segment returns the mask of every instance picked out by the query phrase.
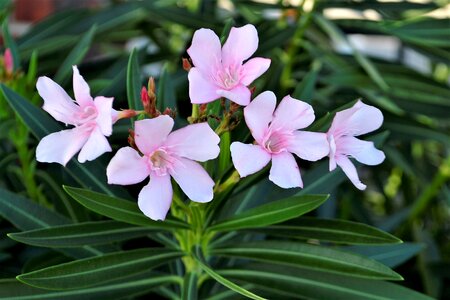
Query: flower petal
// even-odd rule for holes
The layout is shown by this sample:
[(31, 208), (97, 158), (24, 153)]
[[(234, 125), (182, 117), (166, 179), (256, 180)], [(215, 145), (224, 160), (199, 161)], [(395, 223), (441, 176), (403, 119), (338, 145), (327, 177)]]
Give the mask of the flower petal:
[(197, 123), (182, 128), (170, 133), (163, 145), (169, 148), (171, 152), (179, 156), (194, 160), (203, 162), (217, 157), (220, 151), (219, 144), (220, 140), (219, 136), (213, 131), (207, 123)]
[(203, 28), (198, 30), (194, 33), (191, 45), (187, 51), (195, 67), (198, 68), (201, 73), (208, 74), (216, 74), (215, 70), (219, 68), (221, 64), (221, 45), (220, 41), (218, 37), (212, 30)]
[(36, 151), (36, 161), (50, 163), (55, 162), (65, 166), (70, 159), (81, 149), (88, 139), (90, 132), (83, 127), (76, 127), (74, 128), (53, 133), (43, 138), (38, 145)]
[(160, 220), (164, 220), (170, 208), (172, 200), (173, 192), (170, 177), (168, 174), (164, 176), (159, 176), (154, 173), (150, 173), (150, 181), (148, 185), (144, 186), (138, 196), (138, 205), (141, 211), (148, 217), (155, 221)]
[(354, 158), (361, 163), (368, 165), (377, 165), (383, 162), (385, 158), (384, 152), (375, 148), (373, 141), (364, 141), (354, 137), (350, 136), (346, 136), (338, 139), (337, 142), (337, 151), (341, 154), (350, 155)]
[(231, 154), (233, 163), (240, 176), (241, 177), (245, 177), (251, 174), (254, 174), (262, 169), (268, 164), (271, 159), (271, 155), (258, 145), (246, 144), (238, 142), (233, 142), (230, 147)]
[(334, 135), (335, 139), (343, 135), (350, 135), (355, 136), (362, 135), (377, 129), (383, 124), (383, 116), (381, 111), (376, 107), (364, 104), (362, 101), (358, 101), (353, 107), (336, 113), (331, 126), (328, 132)]
[(327, 135), (324, 133), (313, 132), (303, 131), (296, 131), (291, 139), (288, 147), (288, 151), (295, 154), (299, 157), (305, 160), (312, 161), (316, 161), (328, 155), (329, 153), (329, 144), (327, 140)]
[(112, 150), (110, 145), (98, 126), (97, 125), (91, 133), (87, 141), (82, 148), (78, 156), (78, 161), (81, 163), (94, 160), (106, 152), (111, 152)]
[(173, 119), (166, 115), (162, 115), (152, 119), (146, 119), (135, 122), (135, 140), (136, 144), (140, 151), (144, 154), (150, 154), (159, 146), (164, 142), (171, 131), (173, 127), (174, 123)]
[(249, 105), (244, 108), (244, 114), (246, 123), (256, 141), (260, 144), (264, 135), (268, 128), (269, 124), (272, 120), (276, 104), (276, 97), (274, 93), (270, 91), (265, 91), (257, 96)]
[(114, 184), (127, 185), (139, 183), (149, 176), (150, 171), (145, 157), (141, 157), (138, 152), (134, 149), (130, 147), (124, 147), (119, 149), (108, 165), (106, 171), (109, 184)]
[(99, 96), (94, 99), (94, 103), (98, 114), (96, 120), (97, 125), (100, 127), (101, 131), (104, 136), (110, 136), (112, 133), (112, 126), (114, 113), (112, 107), (112, 103), (115, 98), (110, 98)]
[(84, 79), (80, 74), (78, 70), (77, 66), (73, 66), (73, 86), (74, 94), (76, 101), (81, 107), (92, 106), (93, 104), (93, 100), (90, 94), (90, 89), (88, 85)]
[(303, 187), (303, 184), (298, 166), (293, 155), (288, 152), (280, 152), (282, 153), (272, 155), (272, 165), (270, 171), (269, 180), (270, 180), (277, 185), (283, 188), (288, 188)]
[(47, 77), (43, 76), (38, 79), (36, 86), (38, 91), (40, 95), (44, 100), (43, 109), (47, 111), (51, 116), (57, 120), (66, 124), (70, 124), (74, 125), (77, 124), (75, 117), (75, 115), (80, 112), (80, 108), (60, 86), (54, 81)]
[(209, 175), (203, 168), (200, 164), (191, 160), (184, 158), (178, 158), (176, 162), (174, 163), (173, 170), (169, 170), (170, 174), (178, 184), (185, 194), (193, 201), (202, 203), (211, 201), (213, 198), (213, 192), (214, 182)]
[(222, 62), (224, 66), (236, 65), (240, 65), (243, 61), (249, 58), (257, 49), (259, 40), (258, 39), (258, 34), (256, 29), (252, 24), (248, 24), (239, 28), (233, 27), (231, 29), (229, 35), (222, 49)]
[(359, 179), (356, 168), (355, 167), (348, 157), (344, 155), (340, 155), (336, 157), (336, 162), (342, 169), (346, 175), (356, 187), (360, 190), (365, 190), (367, 186), (363, 184)]
[(251, 93), (249, 89), (246, 86), (242, 85), (238, 85), (236, 86), (230, 90), (223, 90), (221, 89), (217, 90), (217, 94), (220, 96), (224, 97), (242, 106), (246, 106), (250, 103)]
[(313, 109), (308, 103), (299, 100), (291, 97), (289, 95), (284, 97), (278, 106), (274, 113), (274, 117), (271, 126), (272, 129), (277, 130), (281, 129), (290, 130), (296, 130), (304, 128), (310, 125), (314, 121), (315, 117)]
[(265, 73), (270, 66), (272, 60), (265, 58), (256, 57), (249, 60), (244, 64), (242, 68), (243, 70), (243, 74), (240, 81), (243, 85), (247, 86), (251, 84), (255, 79), (259, 77), (264, 73)]
[(329, 171), (331, 171), (335, 169), (337, 165), (336, 162), (336, 144), (333, 135), (327, 135), (328, 140), (330, 148), (329, 151)]
[(198, 104), (208, 103), (215, 100), (221, 96), (217, 92), (218, 88), (208, 79), (205, 79), (197, 68), (194, 67), (190, 69), (188, 74), (189, 86), (189, 95), (191, 103)]

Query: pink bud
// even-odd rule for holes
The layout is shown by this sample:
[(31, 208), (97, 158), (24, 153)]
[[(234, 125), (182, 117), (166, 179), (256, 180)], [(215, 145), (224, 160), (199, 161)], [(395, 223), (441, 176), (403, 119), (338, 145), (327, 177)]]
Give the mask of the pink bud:
[(8, 74), (12, 74), (14, 68), (13, 59), (11, 52), (9, 48), (7, 48), (4, 53), (4, 62), (5, 68)]

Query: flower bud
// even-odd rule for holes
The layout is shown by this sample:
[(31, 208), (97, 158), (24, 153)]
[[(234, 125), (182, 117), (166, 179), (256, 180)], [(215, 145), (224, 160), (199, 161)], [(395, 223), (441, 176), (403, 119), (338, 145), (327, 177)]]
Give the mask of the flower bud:
[(14, 67), (12, 53), (11, 55), (11, 50), (8, 48), (7, 48), (4, 53), (4, 63), (7, 75), (8, 74), (12, 74), (13, 72)]
[(192, 66), (188, 59), (184, 58), (182, 60), (183, 69), (186, 71), (189, 71), (192, 67)]

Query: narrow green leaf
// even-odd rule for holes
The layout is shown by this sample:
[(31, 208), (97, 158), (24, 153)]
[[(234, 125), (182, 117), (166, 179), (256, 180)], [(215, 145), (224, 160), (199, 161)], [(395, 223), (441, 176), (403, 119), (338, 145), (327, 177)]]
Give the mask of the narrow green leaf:
[(185, 274), (185, 275), (183, 283), (182, 297), (180, 298), (183, 300), (197, 300), (198, 298), (198, 287), (197, 289), (198, 278), (197, 274), (193, 272), (189, 272)]
[(135, 238), (145, 236), (154, 231), (146, 227), (139, 227), (115, 221), (98, 221), (96, 222), (89, 222), (58, 226), (53, 226), (50, 228), (40, 229), (8, 234), (9, 237), (19, 242), (31, 245), (44, 247), (55, 248), (64, 247), (62, 248), (77, 247), (88, 245), (98, 245), (111, 243)]
[(30, 59), (27, 75), (27, 83), (30, 85), (34, 84), (36, 80), (37, 73), (38, 55), (38, 51), (34, 50), (36, 51), (33, 51), (31, 56)]
[(340, 220), (311, 218), (307, 217), (302, 217), (285, 223), (261, 228), (250, 229), (250, 231), (260, 232), (272, 236), (279, 236), (304, 240), (313, 239), (338, 243), (353, 244), (380, 244), (401, 243), (401, 240), (390, 234), (374, 227), (364, 224), (355, 222)]
[(127, 75), (126, 79), (127, 91), (128, 104), (130, 109), (141, 110), (143, 106), (142, 106), (140, 94), (141, 88), (140, 70), (139, 66), (138, 55), (138, 51), (135, 47), (131, 53), (129, 57), (127, 69)]
[(220, 270), (216, 271), (221, 275), (246, 283), (254, 284), (259, 289), (278, 294), (282, 298), (295, 299), (332, 300), (403, 300), (407, 299), (422, 300), (432, 300), (432, 298), (399, 285), (381, 281), (376, 281), (356, 278), (322, 272), (296, 269), (284, 266), (280, 267), (269, 265), (264, 266), (260, 264), (257, 266), (253, 265), (245, 266), (245, 269)]
[(221, 135), (220, 140), (220, 150), (218, 166), (218, 175), (221, 176), (230, 168), (231, 162), (231, 154), (230, 150), (231, 138), (231, 134), (228, 130)]
[(67, 56), (65, 60), (64, 60), (56, 73), (54, 78), (56, 82), (63, 84), (68, 80), (72, 70), (72, 66), (81, 63), (84, 57), (87, 53), (91, 45), (97, 27), (94, 25), (82, 36), (80, 40)]
[(170, 65), (167, 61), (163, 66), (159, 77), (158, 84), (156, 91), (157, 95), (156, 94), (157, 101), (156, 105), (158, 110), (162, 112), (167, 108), (172, 108), (172, 109), (176, 108), (176, 90), (173, 84), (173, 80), (170, 75), (169, 68)]
[(93, 211), (118, 221), (136, 225), (144, 226), (148, 228), (154, 228), (170, 230), (178, 228), (184, 229), (188, 229), (189, 225), (181, 221), (176, 220), (154, 221), (145, 216), (140, 210), (136, 203), (129, 201), (84, 189), (64, 186), (65, 191), (82, 205)]
[(3, 22), (2, 29), (3, 33), (3, 37), (6, 48), (10, 49), (13, 60), (13, 67), (14, 71), (16, 71), (21, 68), (20, 67), (20, 57), (17, 46), (15, 42), (10, 33), (8, 26), (9, 21), (7, 17)]
[(263, 298), (243, 288), (223, 277), (214, 271), (204, 263), (203, 263), (199, 257), (195, 255), (194, 257), (201, 268), (204, 271), (212, 278), (214, 279), (221, 284), (230, 289), (248, 298), (258, 300), (265, 300), (265, 298)]
[(260, 227), (278, 223), (297, 217), (317, 208), (319, 206), (328, 198), (328, 195), (307, 195), (303, 196), (296, 196), (272, 202), (249, 210), (228, 219), (218, 222), (209, 228), (210, 231), (227, 231)]
[(220, 40), (222, 45), (225, 43), (228, 37), (232, 27), (234, 24), (234, 20), (233, 18), (229, 18), (229, 19), (225, 21), (222, 32), (220, 36)]
[(83, 259), (50, 267), (17, 276), (17, 279), (24, 283), (35, 287), (49, 289), (73, 289), (84, 288), (110, 282), (119, 279), (125, 279), (129, 276), (135, 275), (171, 261), (175, 259), (184, 256), (182, 252), (165, 248), (147, 248), (127, 251), (122, 251), (92, 258)]
[(377, 279), (402, 280), (401, 276), (389, 268), (378, 262), (368, 258), (359, 255), (330, 248), (299, 243), (278, 241), (263, 241), (261, 242), (250, 242), (232, 245), (218, 249), (212, 249), (211, 254), (220, 256), (245, 258), (252, 260), (262, 261), (277, 264), (294, 266), (300, 268), (304, 268), (364, 278)]
[(151, 276), (153, 277), (141, 279), (117, 282), (107, 285), (98, 286), (84, 289), (79, 289), (63, 291), (52, 291), (35, 288), (21, 283), (14, 279), (4, 279), (0, 280), (0, 299), (17, 300), (38, 300), (45, 299), (68, 300), (77, 300), (81, 299), (85, 300), (108, 299), (120, 299), (135, 293), (141, 293), (149, 290), (153, 288), (174, 283), (180, 283), (181, 279), (177, 276)]
[(318, 60), (314, 60), (311, 69), (297, 86), (293, 92), (292, 97), (299, 99), (308, 103), (311, 103), (312, 99), (313, 99), (315, 87), (320, 69), (321, 71), (322, 63)]

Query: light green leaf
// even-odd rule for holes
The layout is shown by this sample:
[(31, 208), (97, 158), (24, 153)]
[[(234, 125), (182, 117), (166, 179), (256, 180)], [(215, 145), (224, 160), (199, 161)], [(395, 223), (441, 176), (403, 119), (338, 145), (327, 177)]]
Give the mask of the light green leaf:
[(288, 265), (303, 268), (364, 278), (377, 279), (402, 280), (403, 278), (398, 274), (382, 264), (371, 259), (359, 255), (330, 248), (299, 243), (279, 241), (263, 241), (259, 242), (250, 242), (230, 245), (230, 246), (212, 250), (211, 254), (219, 256), (244, 258), (247, 259), (267, 262), (275, 264)]
[(84, 288), (109, 282), (119, 279), (124, 279), (130, 276), (143, 272), (180, 257), (183, 256), (183, 252), (162, 248), (146, 248), (134, 250), (118, 252), (92, 258), (83, 259), (50, 267), (17, 276), (17, 279), (24, 283), (35, 287), (49, 289), (69, 289)]
[(115, 221), (98, 221), (96, 222), (89, 222), (58, 226), (53, 226), (49, 228), (33, 230), (22, 232), (8, 234), (9, 237), (19, 242), (31, 245), (51, 248), (66, 247), (78, 247), (88, 245), (98, 245), (105, 244), (141, 237), (154, 231), (146, 227), (139, 227)]
[(213, 225), (208, 229), (211, 231), (227, 231), (260, 227), (278, 223), (300, 216), (320, 206), (328, 197), (327, 195), (307, 195), (303, 196), (296, 196), (276, 201), (248, 210), (229, 219), (223, 220)]
[(198, 298), (198, 287), (197, 289), (198, 278), (197, 274), (193, 272), (189, 272), (185, 274), (185, 275), (183, 283), (182, 298), (182, 300), (197, 300)]
[(88, 190), (72, 187), (64, 186), (65, 191), (73, 198), (81, 204), (91, 210), (115, 220), (131, 224), (143, 226), (150, 228), (171, 230), (179, 228), (184, 229), (188, 229), (189, 225), (181, 221), (176, 220), (154, 221), (145, 216), (140, 210), (136, 203), (118, 198), (116, 198)]

